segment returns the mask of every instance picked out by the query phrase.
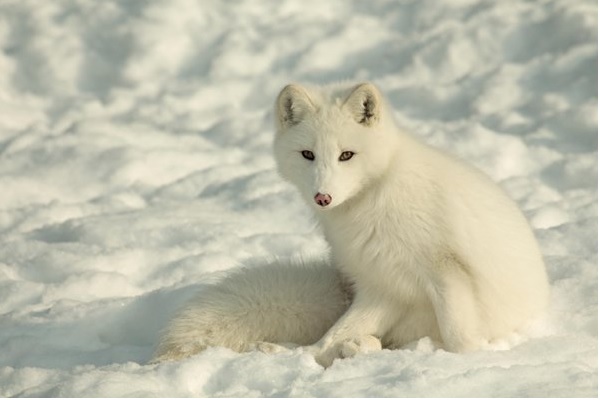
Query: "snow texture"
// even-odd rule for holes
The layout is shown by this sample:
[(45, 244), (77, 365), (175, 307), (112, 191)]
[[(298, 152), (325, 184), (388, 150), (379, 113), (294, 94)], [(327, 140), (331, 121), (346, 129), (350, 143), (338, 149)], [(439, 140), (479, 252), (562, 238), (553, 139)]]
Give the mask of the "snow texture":
[[(487, 1), (379, 0), (144, 1), (2, 0), (0, 12), (0, 396), (398, 396), (503, 396), (597, 397), (597, 160), (597, 3), (590, 0)], [(385, 351), (336, 362), (326, 371), (299, 349), (274, 355), (235, 352), (217, 347), (181, 362), (147, 365), (160, 332), (176, 309), (202, 287), (241, 265), (254, 265), (272, 257), (321, 257), (328, 249), (309, 211), (295, 191), (276, 174), (271, 149), (273, 130), (272, 104), (279, 90), (290, 81), (322, 83), (346, 79), (374, 81), (390, 99), (400, 124), (429, 143), (464, 158), (487, 172), (517, 201), (534, 228), (544, 254), (552, 286), (551, 309), (530, 338), (514, 337), (493, 349), (462, 355), (437, 350), (427, 337), (403, 350)]]

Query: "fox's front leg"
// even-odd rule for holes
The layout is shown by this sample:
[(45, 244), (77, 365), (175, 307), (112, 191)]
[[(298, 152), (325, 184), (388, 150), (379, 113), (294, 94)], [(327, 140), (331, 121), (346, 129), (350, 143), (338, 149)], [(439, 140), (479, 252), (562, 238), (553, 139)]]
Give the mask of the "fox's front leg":
[(389, 321), (394, 319), (392, 315), (386, 315), (387, 311), (384, 306), (386, 300), (380, 299), (366, 299), (358, 292), (352, 305), (348, 310), (312, 349), (317, 362), (325, 367), (330, 366), (336, 358), (347, 358), (359, 353), (364, 353), (381, 349), (381, 343), (377, 337), (381, 337), (388, 327)]

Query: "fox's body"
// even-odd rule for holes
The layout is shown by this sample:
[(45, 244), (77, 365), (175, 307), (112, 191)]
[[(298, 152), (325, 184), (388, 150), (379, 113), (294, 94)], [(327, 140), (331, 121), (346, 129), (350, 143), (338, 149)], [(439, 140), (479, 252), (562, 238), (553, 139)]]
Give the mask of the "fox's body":
[[(384, 100), (377, 89), (369, 84), (358, 85), (307, 88), (294, 85), (285, 87), (277, 101), (276, 112), (278, 120), (274, 149), (279, 170), (283, 177), (292, 182), (315, 211), (331, 249), (332, 263), (352, 286), (354, 297), (350, 307), (312, 348), (319, 361), (326, 366), (336, 358), (373, 348), (374, 338), (380, 339), (384, 346), (396, 348), (427, 335), (448, 350), (460, 352), (475, 350), (492, 340), (501, 338), (522, 327), (526, 321), (542, 311), (548, 299), (548, 285), (544, 265), (534, 237), (525, 219), (514, 203), (492, 181), (477, 170), (420, 142), (397, 128)], [(269, 299), (270, 286), (266, 284), (259, 297)], [(264, 336), (253, 340), (239, 338), (244, 342), (272, 340)], [(282, 325), (286, 321), (273, 321), (274, 326)], [(207, 345), (225, 345), (216, 340)], [(324, 297), (323, 304), (336, 300)]]

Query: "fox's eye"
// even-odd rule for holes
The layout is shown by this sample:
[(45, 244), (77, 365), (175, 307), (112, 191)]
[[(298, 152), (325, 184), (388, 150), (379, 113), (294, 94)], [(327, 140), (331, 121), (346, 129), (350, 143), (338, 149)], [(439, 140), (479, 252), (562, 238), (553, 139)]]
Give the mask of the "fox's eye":
[(315, 157), (312, 151), (306, 150), (302, 150), (304, 151), (301, 151), (302, 156), (306, 159), (311, 161), (315, 159)]
[(355, 153), (351, 151), (343, 151), (339, 157), (339, 161), (345, 161), (349, 160), (353, 157)]

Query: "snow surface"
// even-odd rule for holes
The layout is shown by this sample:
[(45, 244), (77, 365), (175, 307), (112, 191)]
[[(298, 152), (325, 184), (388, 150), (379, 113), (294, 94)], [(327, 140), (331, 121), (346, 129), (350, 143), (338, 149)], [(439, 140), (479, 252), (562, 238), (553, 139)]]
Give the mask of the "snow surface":
[[(589, 0), (407, 1), (286, 0), (272, 1), (47, 1), (3, 0), (0, 4), (0, 362), (0, 396), (597, 396), (597, 142), (597, 3)], [(271, 152), (272, 104), (280, 88), (289, 81), (328, 82), (341, 79), (372, 80), (388, 95), (402, 125), (430, 143), (454, 153), (482, 168), (504, 187), (523, 209), (541, 243), (552, 285), (552, 305), (531, 339), (515, 337), (493, 349), (461, 356), (435, 349), (427, 338), (403, 350), (381, 352), (338, 361), (326, 371), (300, 349), (272, 356), (259, 353), (238, 354), (218, 347), (181, 362), (146, 366), (158, 337), (174, 310), (204, 285), (237, 266), (272, 257), (322, 256), (328, 250), (308, 210), (293, 189), (277, 176)]]

